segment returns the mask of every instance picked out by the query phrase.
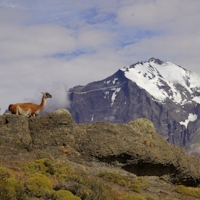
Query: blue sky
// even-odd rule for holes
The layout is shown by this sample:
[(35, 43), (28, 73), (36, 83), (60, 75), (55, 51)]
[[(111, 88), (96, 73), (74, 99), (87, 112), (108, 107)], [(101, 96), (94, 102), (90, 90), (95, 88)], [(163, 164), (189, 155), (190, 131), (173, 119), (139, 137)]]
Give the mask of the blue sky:
[[(5, 0), (0, 0), (0, 25), (1, 29), (0, 34), (0, 86), (0, 106), (4, 111), (9, 104), (26, 100), (32, 100), (39, 103), (42, 90), (54, 92), (60, 89), (61, 93), (76, 85), (84, 85), (90, 82), (103, 79), (113, 74), (120, 68), (141, 61), (146, 61), (152, 57), (158, 58), (165, 61), (170, 61), (196, 73), (200, 73), (199, 62), (200, 64), (200, 58), (199, 54), (200, 50), (200, 1), (198, 0), (124, 0), (102, 0), (100, 1), (94, 0)], [(56, 92), (54, 99), (59, 99), (59, 92)], [(67, 103), (63, 102), (63, 106)]]

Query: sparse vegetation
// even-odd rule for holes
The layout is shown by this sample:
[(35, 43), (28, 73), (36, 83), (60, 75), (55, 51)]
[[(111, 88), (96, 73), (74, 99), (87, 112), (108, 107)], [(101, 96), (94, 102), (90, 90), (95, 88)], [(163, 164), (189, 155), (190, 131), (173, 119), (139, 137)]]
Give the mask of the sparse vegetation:
[[(93, 175), (84, 170), (76, 170), (70, 166), (64, 165), (60, 163), (56, 163), (46, 158), (26, 163), (22, 165), (20, 171), (19, 168), (8, 169), (4, 167), (0, 167), (0, 200), (29, 200), (36, 199), (45, 200), (49, 199), (56, 200), (151, 200), (166, 199), (163, 197), (158, 197), (154, 198), (149, 195), (144, 195), (146, 189), (150, 188), (150, 183), (145, 180), (145, 178), (139, 178), (133, 175), (132, 177), (114, 172), (103, 171)], [(186, 195), (198, 198), (200, 197), (200, 188), (195, 188), (187, 187), (180, 185), (175, 187), (177, 194)]]
[(118, 185), (128, 187), (126, 186), (130, 185), (131, 180), (127, 177), (124, 177), (118, 174), (109, 172), (101, 172), (99, 175), (99, 177), (104, 179), (106, 181), (118, 184)]
[(182, 194), (188, 195), (193, 197), (200, 198), (200, 188), (196, 188), (188, 187), (181, 185), (177, 185), (176, 188), (177, 192), (181, 193)]
[[(113, 193), (110, 187), (106, 185), (101, 181), (97, 181), (96, 179), (92, 178), (87, 174), (83, 171), (75, 172), (71, 167), (62, 165), (58, 163), (54, 163), (50, 160), (45, 158), (45, 159), (36, 160), (35, 162), (30, 162), (25, 165), (24, 169), (25, 173), (31, 176), (27, 181), (27, 188), (29, 192), (29, 195), (40, 197), (47, 195), (48, 197), (52, 191), (50, 184), (50, 179), (53, 186), (54, 191), (56, 191), (54, 195), (55, 200), (60, 199), (63, 194), (69, 194), (70, 191), (71, 193), (77, 195), (72, 198), (75, 200), (79, 197), (84, 200), (113, 200), (117, 199)], [(36, 186), (35, 182), (39, 183)], [(41, 174), (40, 176), (37, 174)]]
[(126, 176), (122, 176), (118, 174), (109, 172), (101, 172), (99, 175), (99, 177), (103, 178), (106, 181), (118, 184), (120, 186), (130, 189), (130, 190), (135, 192), (140, 193), (142, 192), (142, 187), (148, 187), (148, 184), (146, 180), (141, 178), (136, 179), (130, 178)]

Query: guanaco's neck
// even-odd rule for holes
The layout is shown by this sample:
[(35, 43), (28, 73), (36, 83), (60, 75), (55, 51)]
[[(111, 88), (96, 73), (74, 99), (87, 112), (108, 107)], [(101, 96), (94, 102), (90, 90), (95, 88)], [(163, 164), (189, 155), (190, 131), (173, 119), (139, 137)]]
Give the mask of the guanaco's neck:
[(40, 105), (40, 109), (43, 109), (45, 107), (46, 103), (46, 99), (43, 95), (42, 100)]

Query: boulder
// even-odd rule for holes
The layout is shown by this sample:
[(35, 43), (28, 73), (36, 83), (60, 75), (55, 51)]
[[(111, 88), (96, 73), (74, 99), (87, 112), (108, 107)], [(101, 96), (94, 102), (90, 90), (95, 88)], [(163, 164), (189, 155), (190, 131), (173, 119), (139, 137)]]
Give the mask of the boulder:
[(50, 113), (44, 115), (33, 118), (29, 118), (29, 127), (32, 140), (32, 141), (34, 148), (43, 149), (48, 149), (54, 147), (63, 146), (67, 146), (68, 144), (73, 145), (73, 134), (72, 136), (73, 130), (73, 120), (71, 115), (67, 110), (63, 109), (60, 109)]

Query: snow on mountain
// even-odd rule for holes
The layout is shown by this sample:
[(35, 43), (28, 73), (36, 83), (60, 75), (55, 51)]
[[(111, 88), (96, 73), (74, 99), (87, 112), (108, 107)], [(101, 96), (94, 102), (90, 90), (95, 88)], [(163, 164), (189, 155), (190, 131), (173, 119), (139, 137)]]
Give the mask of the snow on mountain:
[(189, 118), (184, 121), (184, 122), (182, 121), (179, 123), (185, 126), (187, 128), (189, 122), (193, 122), (197, 120), (197, 115), (192, 113), (189, 113), (188, 117)]
[(114, 102), (118, 92), (119, 92), (121, 88), (120, 87), (118, 88), (114, 88), (110, 90), (114, 90), (114, 94), (113, 92), (111, 99), (112, 103), (111, 101), (111, 106), (112, 106)]
[(140, 87), (146, 90), (154, 98), (152, 99), (161, 103), (164, 103), (167, 98), (171, 99), (175, 103), (183, 105), (192, 101), (199, 103), (200, 101), (200, 96), (195, 96), (195, 91), (199, 93), (200, 86), (200, 82), (197, 76), (192, 75), (190, 72), (183, 68), (170, 62), (163, 62), (152, 57), (149, 61), (137, 63), (133, 65), (127, 66), (120, 69), (124, 74), (127, 78), (134, 82)]

